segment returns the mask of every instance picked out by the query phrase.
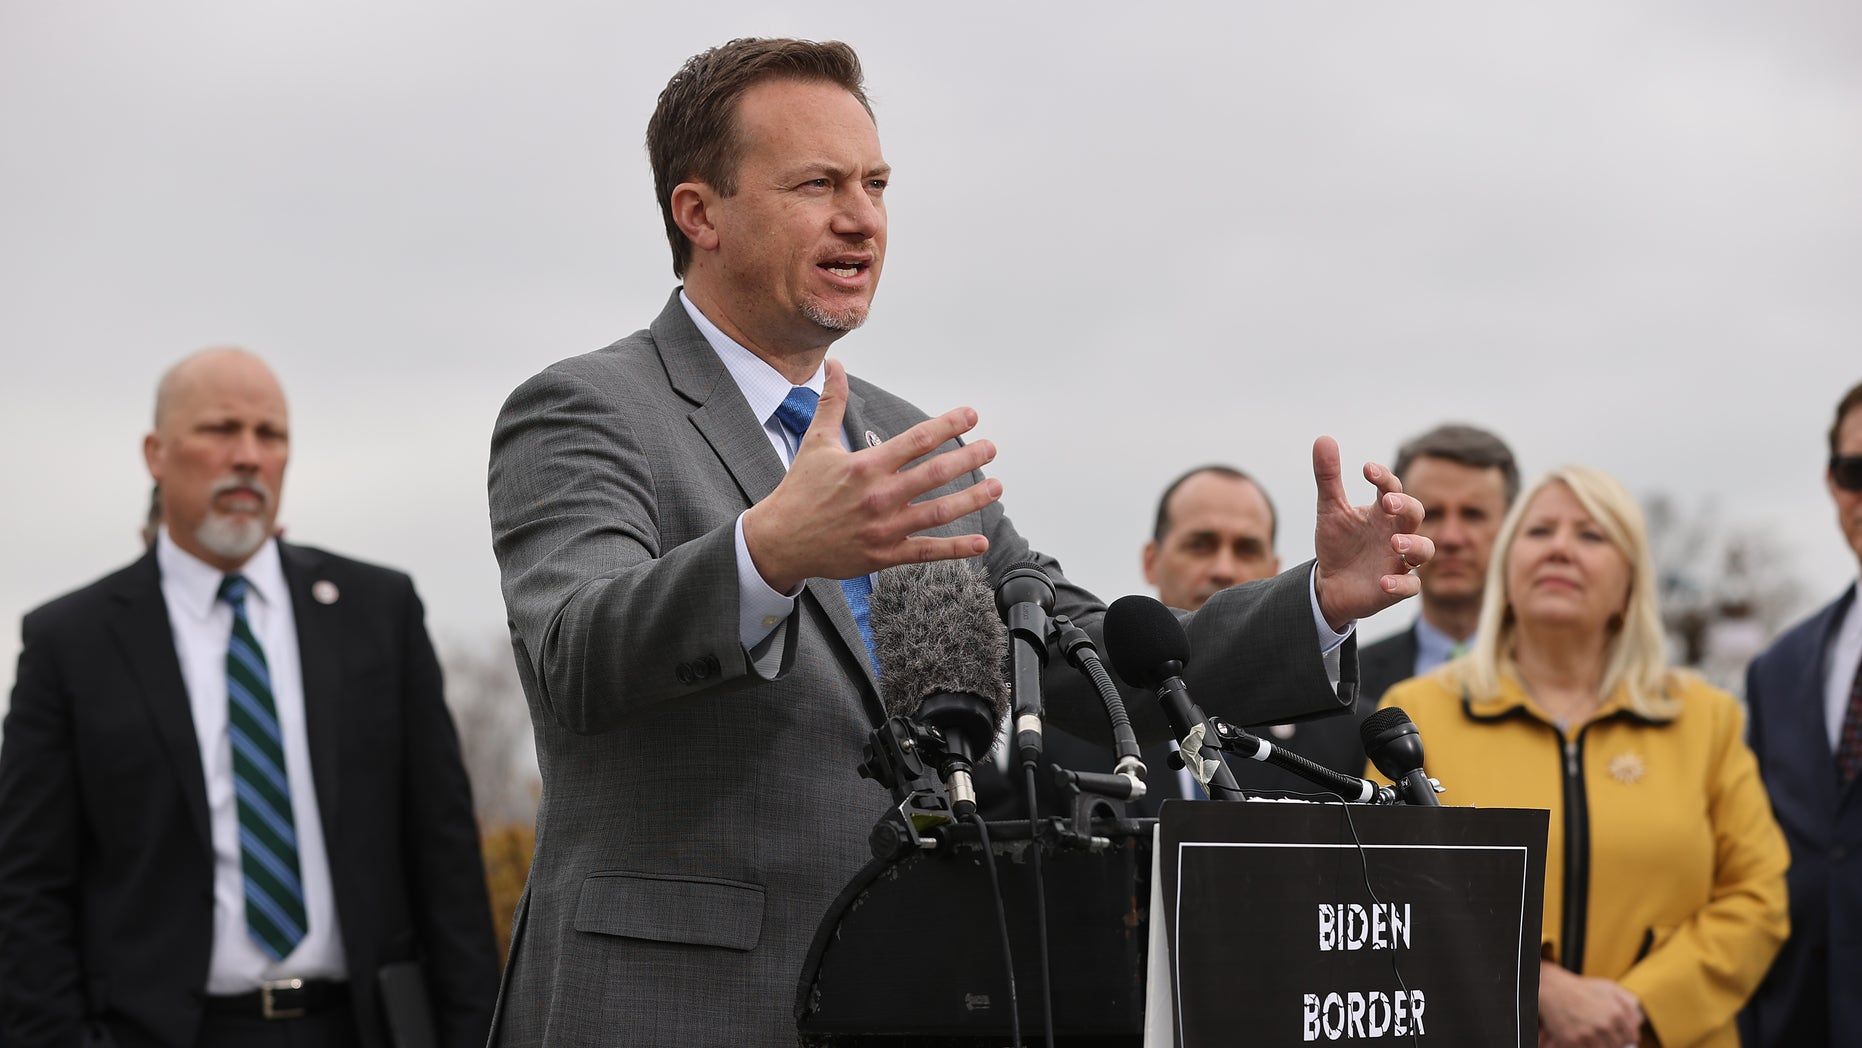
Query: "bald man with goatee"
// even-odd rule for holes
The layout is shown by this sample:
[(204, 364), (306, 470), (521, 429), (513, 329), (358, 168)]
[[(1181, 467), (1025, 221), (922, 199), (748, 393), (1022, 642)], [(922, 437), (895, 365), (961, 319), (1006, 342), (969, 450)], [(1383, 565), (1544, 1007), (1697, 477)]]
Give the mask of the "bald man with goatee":
[(29, 613), (0, 756), (0, 1044), (22, 1046), (389, 1046), (389, 1018), (431, 1027), (434, 1043), (462, 1047), (485, 1042), (496, 981), (495, 946), (468, 787), (421, 606), (408, 576), (275, 538), (291, 435), (283, 389), (262, 359), (240, 349), (210, 349), (184, 359), (162, 376), (143, 458), (158, 489), (160, 527), (148, 552), (129, 566)]

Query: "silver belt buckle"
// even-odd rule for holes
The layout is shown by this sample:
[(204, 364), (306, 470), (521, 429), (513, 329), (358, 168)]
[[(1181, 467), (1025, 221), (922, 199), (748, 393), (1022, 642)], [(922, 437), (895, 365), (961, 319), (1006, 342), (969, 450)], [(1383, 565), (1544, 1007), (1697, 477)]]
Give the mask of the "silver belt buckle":
[(263, 1017), (268, 1020), (302, 1018), (306, 1013), (302, 1007), (283, 1008), (275, 1006), (273, 994), (279, 991), (294, 991), (303, 989), (303, 980), (293, 978), (263, 982), (260, 988)]

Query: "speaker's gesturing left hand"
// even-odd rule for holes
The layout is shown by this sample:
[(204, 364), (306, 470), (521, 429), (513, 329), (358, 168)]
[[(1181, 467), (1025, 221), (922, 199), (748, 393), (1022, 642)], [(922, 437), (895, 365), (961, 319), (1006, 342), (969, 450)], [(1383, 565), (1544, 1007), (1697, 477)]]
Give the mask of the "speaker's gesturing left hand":
[(1423, 518), (1423, 506), (1414, 498), (1404, 493), (1400, 481), (1384, 465), (1366, 463), (1362, 475), (1378, 489), (1377, 499), (1368, 506), (1352, 506), (1342, 483), (1339, 446), (1330, 436), (1317, 438), (1313, 448), (1313, 469), (1318, 498), (1315, 543), (1317, 562), (1315, 585), (1321, 614), (1335, 631), (1419, 592), (1419, 583), (1411, 569), (1426, 562), (1435, 554), (1433, 541), (1415, 533)]

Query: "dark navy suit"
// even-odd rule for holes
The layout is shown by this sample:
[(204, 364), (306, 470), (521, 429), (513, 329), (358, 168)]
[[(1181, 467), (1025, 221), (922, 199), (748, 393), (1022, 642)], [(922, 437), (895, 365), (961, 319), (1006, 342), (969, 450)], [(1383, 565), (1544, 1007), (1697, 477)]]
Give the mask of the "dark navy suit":
[(1740, 1021), (1746, 1046), (1823, 1045), (1862, 1046), (1862, 779), (1840, 789), (1824, 714), (1830, 640), (1857, 598), (1854, 585), (1841, 598), (1786, 633), (1750, 665), (1747, 682), (1751, 741), (1778, 821), (1788, 839), (1792, 861), (1788, 876), (1791, 936)]

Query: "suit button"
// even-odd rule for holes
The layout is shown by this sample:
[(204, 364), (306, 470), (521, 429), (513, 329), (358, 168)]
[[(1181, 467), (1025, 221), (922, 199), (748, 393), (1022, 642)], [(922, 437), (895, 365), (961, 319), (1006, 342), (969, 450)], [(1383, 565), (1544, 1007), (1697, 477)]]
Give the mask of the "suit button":
[(694, 679), (694, 672), (692, 666), (688, 663), (680, 663), (677, 667), (677, 674), (678, 678), (682, 683), (689, 684), (693, 683)]
[(711, 655), (706, 655), (703, 660), (704, 670), (704, 676), (718, 675), (721, 671), (720, 663), (716, 657)]

